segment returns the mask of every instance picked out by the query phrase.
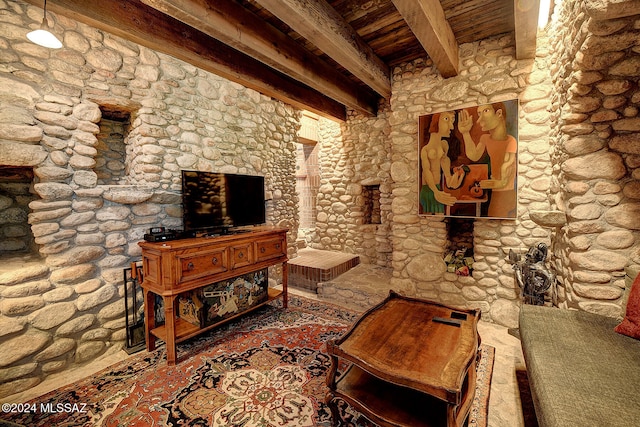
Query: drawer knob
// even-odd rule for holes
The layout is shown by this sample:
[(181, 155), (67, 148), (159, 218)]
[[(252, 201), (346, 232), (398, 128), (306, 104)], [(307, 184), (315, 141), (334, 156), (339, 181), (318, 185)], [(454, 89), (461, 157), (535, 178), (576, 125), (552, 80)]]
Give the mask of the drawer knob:
[(276, 249), (280, 249), (281, 247), (280, 243), (277, 243), (275, 246)]
[(187, 270), (189, 271), (193, 271), (195, 267), (193, 263), (194, 262), (189, 262), (187, 265)]
[(260, 250), (261, 253), (265, 253), (266, 251), (267, 250), (263, 247), (261, 247)]
[(212, 260), (212, 264), (215, 265), (219, 262), (218, 261), (217, 257), (213, 257)]
[(244, 256), (244, 253), (243, 252), (239, 252), (239, 253), (238, 257), (241, 258), (245, 257)]

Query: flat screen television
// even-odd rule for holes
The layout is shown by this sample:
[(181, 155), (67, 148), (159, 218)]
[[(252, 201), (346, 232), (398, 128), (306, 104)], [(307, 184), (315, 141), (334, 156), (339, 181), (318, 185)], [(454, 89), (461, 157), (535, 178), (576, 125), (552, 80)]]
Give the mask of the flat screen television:
[(264, 177), (260, 176), (182, 170), (182, 195), (184, 228), (185, 232), (226, 233), (237, 227), (263, 224), (265, 220), (265, 202)]

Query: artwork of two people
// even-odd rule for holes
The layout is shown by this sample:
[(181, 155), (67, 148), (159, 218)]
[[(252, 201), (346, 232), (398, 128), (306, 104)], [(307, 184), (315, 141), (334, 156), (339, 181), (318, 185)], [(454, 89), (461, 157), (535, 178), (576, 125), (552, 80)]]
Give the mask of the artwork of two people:
[(420, 176), (419, 215), (435, 215), (512, 219), (517, 217), (517, 204), (518, 100), (510, 100), (421, 116), (419, 120), (419, 170)]

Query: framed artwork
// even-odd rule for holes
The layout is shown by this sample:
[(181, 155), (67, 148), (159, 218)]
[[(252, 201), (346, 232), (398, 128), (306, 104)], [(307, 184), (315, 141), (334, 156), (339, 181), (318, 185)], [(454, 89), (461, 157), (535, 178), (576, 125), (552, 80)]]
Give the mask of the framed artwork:
[(517, 215), (518, 115), (518, 99), (441, 112), (419, 117), (419, 215), (437, 215), (476, 218), (515, 219)]

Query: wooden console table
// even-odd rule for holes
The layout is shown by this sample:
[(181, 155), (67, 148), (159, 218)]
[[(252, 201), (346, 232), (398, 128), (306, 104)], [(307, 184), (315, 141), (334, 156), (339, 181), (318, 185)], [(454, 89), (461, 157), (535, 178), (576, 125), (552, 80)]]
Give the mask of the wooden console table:
[[(475, 393), (476, 369), (480, 341), (477, 329), (480, 312), (475, 310), (461, 310), (420, 299), (408, 298), (391, 292), (388, 298), (365, 313), (344, 336), (337, 340), (328, 341), (327, 347), (332, 363), (327, 379), (327, 384), (330, 390), (326, 400), (332, 412), (334, 424), (339, 417), (335, 398), (341, 398), (380, 426), (431, 427), (436, 426), (461, 427), (468, 416)], [(337, 377), (339, 358), (347, 362), (347, 368)]]
[[(277, 298), (282, 297), (284, 307), (287, 307), (287, 229), (265, 226), (255, 228), (243, 233), (211, 237), (203, 237), (175, 240), (164, 242), (139, 242), (142, 249), (144, 306), (146, 345), (148, 351), (154, 351), (157, 337), (166, 342), (167, 363), (173, 366), (176, 362), (176, 344), (253, 310)], [(176, 300), (179, 294), (204, 287), (213, 283), (256, 271), (276, 264), (282, 264), (282, 291), (269, 287), (267, 300), (233, 316), (228, 317), (217, 323), (202, 328), (192, 324), (176, 316)], [(156, 326), (155, 317), (155, 301), (156, 295), (163, 297), (165, 316), (165, 325)]]

